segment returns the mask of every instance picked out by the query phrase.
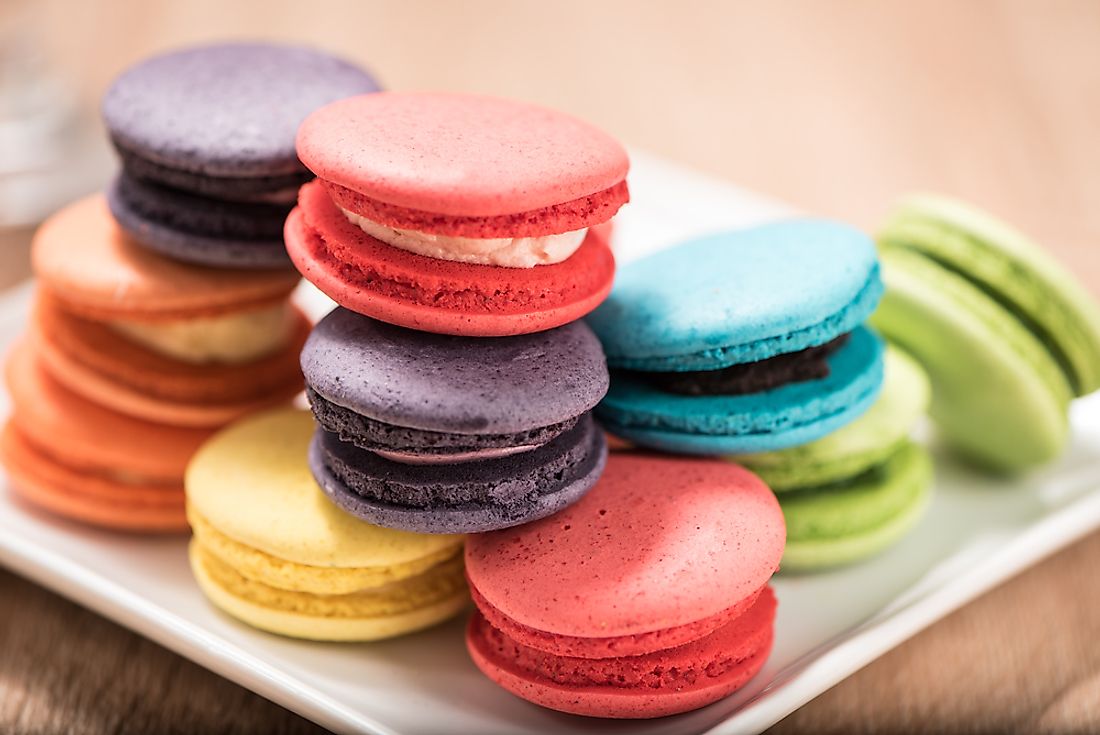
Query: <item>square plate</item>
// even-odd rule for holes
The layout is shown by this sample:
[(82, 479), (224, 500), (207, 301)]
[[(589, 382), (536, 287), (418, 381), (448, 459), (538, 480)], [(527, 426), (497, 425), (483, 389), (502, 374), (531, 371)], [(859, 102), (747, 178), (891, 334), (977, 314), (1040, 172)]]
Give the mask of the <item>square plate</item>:
[[(1007, 578), (1100, 526), (1100, 395), (1073, 405), (1073, 445), (1060, 461), (1013, 483), (976, 475), (937, 453), (936, 495), (923, 522), (897, 546), (866, 563), (814, 576), (778, 576), (774, 583), (779, 600), (775, 650), (763, 671), (740, 692), (718, 703), (689, 714), (643, 722), (612, 722), (558, 714), (521, 701), (489, 683), (469, 661), (464, 646), (462, 620), (392, 641), (369, 644), (323, 644), (295, 641), (253, 630), (213, 610), (198, 591), (188, 570), (185, 540), (110, 534), (49, 517), (14, 499), (0, 473), (0, 563), (333, 730), (387, 734), (435, 734), (445, 722), (448, 732), (467, 733), (740, 733), (759, 732), (908, 637)], [(622, 262), (692, 235), (791, 215), (788, 207), (646, 155), (635, 153), (631, 181), (633, 201), (621, 213), (616, 234), (616, 252)], [(22, 331), (32, 294), (29, 284), (0, 299), (0, 352)], [(302, 289), (301, 302), (316, 315), (331, 305), (315, 291)], [(0, 392), (0, 417), (9, 411), (9, 398)]]

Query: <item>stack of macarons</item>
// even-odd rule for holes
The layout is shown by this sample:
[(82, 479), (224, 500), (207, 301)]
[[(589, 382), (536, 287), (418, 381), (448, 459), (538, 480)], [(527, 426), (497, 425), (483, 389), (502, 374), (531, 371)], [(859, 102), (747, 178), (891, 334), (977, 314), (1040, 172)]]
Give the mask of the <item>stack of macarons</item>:
[(731, 457), (759, 471), (777, 493), (787, 519), (788, 548), (783, 567), (789, 570), (822, 568), (866, 557), (893, 542), (913, 525), (927, 504), (932, 479), (926, 452), (906, 438), (923, 411), (928, 392), (920, 368), (900, 353), (884, 360), (884, 342), (865, 324), (884, 292), (874, 243), (860, 231), (838, 223), (811, 219), (792, 219), (745, 230), (721, 233), (686, 242), (625, 266), (609, 299), (587, 319), (603, 343), (612, 372), (611, 390), (596, 412), (607, 431), (635, 445), (670, 452)]
[(580, 318), (598, 305), (609, 292), (615, 269), (605, 226), (627, 198), (627, 155), (614, 138), (565, 114), (522, 103), (473, 95), (430, 93), (383, 93), (354, 97), (324, 106), (305, 119), (297, 138), (299, 157), (319, 178), (303, 187), (285, 230), (288, 252), (303, 276), (341, 305), (312, 332), (301, 357), (310, 402), (320, 427), (310, 450), (310, 465), (319, 484), (335, 503), (358, 517), (391, 528), (434, 533), (484, 532), (534, 521), (573, 503), (593, 486), (605, 466), (606, 441), (590, 413), (608, 389), (608, 373), (600, 343)]
[(776, 601), (768, 583), (779, 564), (784, 544), (784, 518), (772, 493), (754, 474), (732, 464), (694, 458), (614, 453), (599, 484), (578, 503), (553, 516), (528, 525), (470, 537), (466, 551), (467, 573), (477, 610), (467, 629), (467, 645), (477, 666), (504, 689), (531, 701), (564, 712), (612, 718), (650, 718), (688, 711), (716, 701), (743, 686), (763, 667), (772, 646)]
[(106, 92), (102, 104), (103, 119), (123, 166), (107, 193), (111, 210), (122, 227), (146, 247), (183, 262), (246, 269), (289, 266), (281, 235), (283, 224), (300, 186), (312, 177), (295, 155), (294, 136), (301, 121), (316, 108), (342, 98), (378, 90), (374, 77), (342, 60), (311, 49), (263, 43), (228, 43), (187, 49), (147, 59), (122, 73)]
[(886, 337), (912, 353), (925, 367), (932, 381), (931, 416), (942, 439), (962, 457), (983, 468), (1003, 473), (1022, 472), (1058, 457), (1069, 440), (1068, 406), (1072, 399), (1100, 389), (1100, 306), (1072, 274), (1015, 229), (974, 207), (940, 196), (916, 195), (901, 201), (878, 235), (888, 292), (873, 320)]
[(280, 231), (297, 185), (311, 176), (296, 158), (293, 139), (299, 122), (315, 107), (338, 98), (376, 89), (371, 76), (339, 60), (303, 49), (262, 44), (234, 44), (199, 48), (152, 58), (124, 72), (103, 100), (103, 116), (124, 168), (106, 196), (95, 194), (56, 213), (36, 233), (31, 254), (39, 288), (30, 329), (10, 358), (6, 378), (17, 405), (0, 447), (18, 495), (55, 513), (109, 527), (149, 531), (185, 531), (183, 473), (187, 458), (215, 429), (254, 410), (290, 401), (303, 387), (298, 355), (311, 325), (288, 300), (299, 279), (286, 258)]
[(416, 631), (454, 616), (469, 604), (463, 572), (462, 536), (417, 534), (387, 529), (358, 520), (331, 504), (316, 486), (304, 458), (315, 429), (310, 413), (285, 407), (256, 415), (221, 431), (197, 452), (186, 473), (187, 516), (195, 532), (190, 547), (191, 566), (202, 590), (217, 607), (256, 628), (284, 635), (315, 640), (344, 641), (377, 640)]

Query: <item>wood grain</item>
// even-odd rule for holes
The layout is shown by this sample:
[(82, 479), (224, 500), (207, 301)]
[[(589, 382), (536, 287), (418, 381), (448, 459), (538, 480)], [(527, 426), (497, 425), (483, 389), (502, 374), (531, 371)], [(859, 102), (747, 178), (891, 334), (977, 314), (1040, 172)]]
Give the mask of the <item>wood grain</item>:
[[(44, 52), (90, 112), (110, 77), (133, 59), (165, 47), (231, 35), (293, 39), (324, 46), (373, 66), (389, 87), (483, 91), (540, 101), (587, 117), (632, 143), (795, 203), (808, 210), (873, 227), (897, 195), (916, 188), (960, 195), (1007, 217), (1047, 245), (1100, 295), (1100, 206), (1100, 145), (1095, 134), (1100, 105), (1100, 4), (1081, 0), (876, 3), (846, 0), (787, 2), (554, 2), (329, 2), (178, 0), (172, 2), (35, 0), (32, 20)], [(894, 732), (907, 730), (1087, 732), (1100, 730), (1100, 589), (1093, 570), (1100, 561), (1100, 536), (1092, 536), (940, 622), (789, 717), (775, 732)], [(159, 648), (10, 575), (0, 573), (0, 732), (309, 732), (308, 724)], [(26, 271), (22, 237), (0, 239), (0, 282)]]

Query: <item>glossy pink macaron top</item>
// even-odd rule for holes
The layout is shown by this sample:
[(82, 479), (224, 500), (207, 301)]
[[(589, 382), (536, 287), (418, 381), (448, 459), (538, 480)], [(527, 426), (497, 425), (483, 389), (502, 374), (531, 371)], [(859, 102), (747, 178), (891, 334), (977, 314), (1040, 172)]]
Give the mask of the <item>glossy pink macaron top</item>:
[(297, 134), (297, 154), (319, 178), (387, 204), (449, 216), (492, 217), (536, 210), (580, 199), (612, 188), (624, 180), (629, 166), (627, 153), (615, 139), (595, 127), (569, 115), (531, 104), (480, 95), (428, 92), (387, 92), (343, 99), (318, 109), (303, 122)]
[(479, 594), (496, 609), (522, 625), (558, 635), (586, 637), (629, 636), (680, 626), (716, 615), (760, 590), (778, 568), (785, 541), (784, 519), (774, 495), (759, 478), (739, 466), (719, 460), (618, 453), (610, 456), (606, 471), (594, 489), (573, 506), (540, 521), (497, 532), (470, 536), (466, 552), (467, 575)]

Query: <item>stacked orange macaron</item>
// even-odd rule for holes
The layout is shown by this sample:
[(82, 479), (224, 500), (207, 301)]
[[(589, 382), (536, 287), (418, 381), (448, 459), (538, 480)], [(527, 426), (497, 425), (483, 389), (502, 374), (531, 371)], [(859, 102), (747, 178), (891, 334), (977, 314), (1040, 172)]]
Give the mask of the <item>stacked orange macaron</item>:
[(35, 234), (31, 259), (40, 284), (28, 332), (9, 356), (4, 376), (15, 407), (0, 444), (0, 455), (22, 499), (61, 515), (106, 527), (142, 531), (185, 531), (182, 477), (189, 458), (213, 430), (256, 409), (289, 401), (303, 387), (297, 356), (311, 325), (288, 300), (298, 278), (287, 270), (225, 270), (187, 264), (162, 257), (130, 239), (110, 216), (104, 197), (96, 194), (55, 213)]

